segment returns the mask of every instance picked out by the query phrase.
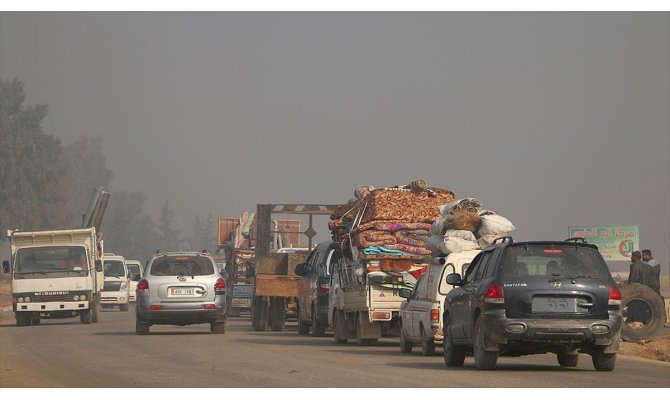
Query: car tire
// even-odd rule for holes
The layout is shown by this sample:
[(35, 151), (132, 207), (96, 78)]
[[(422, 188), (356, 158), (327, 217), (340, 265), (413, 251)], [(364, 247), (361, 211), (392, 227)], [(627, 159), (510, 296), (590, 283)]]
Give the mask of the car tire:
[[(621, 284), (620, 289), (622, 298), (621, 305), (622, 309), (627, 308), (628, 315), (623, 323), (620, 335), (623, 340), (630, 342), (638, 342), (658, 335), (664, 326), (666, 321), (666, 315), (664, 302), (662, 297), (648, 286), (635, 283), (630, 284)], [(637, 321), (633, 314), (636, 311), (644, 314), (643, 321)], [(636, 328), (628, 323), (633, 321), (643, 323), (642, 327)]]
[(449, 367), (462, 367), (464, 363), (465, 357), (466, 352), (464, 347), (455, 345), (452, 338), (450, 331), (450, 317), (447, 315), (444, 320), (443, 329), (443, 335), (444, 339), (443, 344), (443, 353), (445, 365)]
[(346, 322), (344, 320), (344, 313), (341, 311), (335, 310), (333, 318), (333, 330), (334, 332), (333, 337), (336, 344), (347, 344), (347, 339), (342, 338), (342, 332), (344, 331)]
[(313, 306), (312, 311), (312, 324), (311, 328), (312, 332), (311, 331), (312, 336), (317, 337), (321, 337), (325, 336), (325, 327), (324, 323), (320, 320), (315, 310), (317, 308)]
[(210, 325), (210, 329), (211, 333), (218, 334), (224, 334), (225, 332), (225, 321), (219, 321), (217, 322), (211, 322)]
[(435, 354), (435, 343), (433, 338), (427, 338), (425, 332), (425, 331), (422, 326), (421, 331), (421, 338), (422, 336), (421, 345), (421, 354), (424, 356), (434, 356)]
[(271, 330), (274, 331), (279, 332), (284, 330), (286, 314), (286, 298), (282, 297), (273, 297), (271, 302), (270, 313), (271, 318), (270, 325)]
[(579, 354), (558, 353), (557, 355), (557, 359), (560, 366), (565, 367), (576, 367), (578, 363), (579, 358)]
[(31, 318), (30, 322), (32, 326), (36, 326), (40, 325), (41, 319), (38, 317), (34, 317), (36, 318)]
[(121, 311), (125, 312), (129, 311), (129, 305), (127, 304), (122, 304), (119, 306), (120, 310)]
[(18, 315), (18, 313), (15, 318), (16, 318), (16, 325), (17, 327), (21, 327), (28, 326), (30, 321), (30, 319), (22, 315)]
[(80, 319), (83, 324), (89, 324), (93, 321), (92, 320), (91, 310), (83, 310), (80, 314)]
[(139, 335), (148, 335), (150, 332), (150, 325), (145, 321), (138, 315), (136, 315), (136, 334)]
[(475, 323), (475, 331), (473, 347), (474, 347), (473, 351), (474, 355), (475, 367), (480, 370), (491, 370), (495, 368), (497, 363), (498, 353), (497, 351), (487, 351), (484, 347), (485, 336), (482, 319), (478, 318)]
[(400, 330), (400, 352), (406, 354), (411, 353), (413, 347), (413, 343), (408, 339), (405, 333), (404, 326), (405, 325), (401, 323)]
[(268, 302), (266, 297), (260, 296), (254, 296), (252, 302), (252, 313), (251, 317), (252, 321), (252, 326), (255, 331), (265, 331), (267, 327), (268, 321), (268, 315), (269, 307)]
[(94, 300), (94, 305), (92, 310), (92, 322), (94, 323), (98, 323), (98, 322), (100, 307), (99, 301), (97, 300), (98, 299)]
[(592, 355), (592, 360), (594, 367), (597, 371), (612, 371), (614, 370), (617, 354), (618, 353), (604, 353), (603, 351), (605, 347), (603, 346), (597, 346), (595, 350)]
[(306, 321), (298, 321), (298, 334), (301, 335), (307, 335), (309, 334), (310, 326)]

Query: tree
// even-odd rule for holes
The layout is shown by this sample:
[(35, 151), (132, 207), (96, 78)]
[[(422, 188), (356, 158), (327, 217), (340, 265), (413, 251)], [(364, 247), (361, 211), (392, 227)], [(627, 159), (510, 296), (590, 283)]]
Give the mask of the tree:
[(203, 229), (204, 227), (202, 222), (200, 219), (199, 214), (196, 214), (192, 223), (192, 235), (189, 241), (189, 246), (191, 250), (198, 250), (196, 251), (202, 250), (203, 246), (203, 233), (204, 233)]
[(73, 226), (81, 226), (82, 218), (90, 202), (93, 191), (100, 186), (108, 188), (113, 176), (112, 170), (107, 169), (105, 159), (102, 150), (102, 138), (98, 136), (92, 139), (83, 137), (63, 149), (61, 160), (69, 183), (67, 196), (68, 222)]
[(161, 247), (160, 250), (165, 251), (172, 251), (177, 250), (180, 242), (179, 236), (182, 230), (172, 229), (173, 220), (175, 215), (173, 210), (170, 209), (168, 200), (166, 200), (163, 205), (160, 217), (159, 218), (159, 223), (158, 227)]
[(136, 192), (116, 191), (111, 194), (108, 208), (102, 224), (103, 237), (106, 251), (120, 254), (127, 258), (145, 259), (158, 248), (161, 239), (156, 230), (154, 224), (148, 216), (140, 214), (147, 197), (140, 191)]
[(208, 209), (208, 215), (203, 227), (203, 245), (209, 252), (214, 253), (217, 248), (217, 224), (214, 220), (211, 210), (212, 209)]
[[(67, 185), (63, 168), (59, 161), (62, 148), (58, 139), (43, 132), (41, 125), (48, 112), (47, 105), (27, 106), (23, 104), (25, 99), (24, 84), (16, 79), (11, 80), (0, 80), (0, 232), (10, 229), (18, 228), (25, 230), (62, 228), (66, 220), (66, 195)], [(0, 241), (5, 241), (4, 235), (0, 235)]]

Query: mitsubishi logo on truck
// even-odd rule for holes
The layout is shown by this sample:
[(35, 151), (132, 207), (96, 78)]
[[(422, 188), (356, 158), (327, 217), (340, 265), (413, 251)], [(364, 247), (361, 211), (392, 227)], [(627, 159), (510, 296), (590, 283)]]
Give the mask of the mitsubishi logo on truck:
[(35, 296), (46, 296), (61, 295), (65, 295), (69, 294), (69, 291), (47, 291), (43, 292), (35, 292)]

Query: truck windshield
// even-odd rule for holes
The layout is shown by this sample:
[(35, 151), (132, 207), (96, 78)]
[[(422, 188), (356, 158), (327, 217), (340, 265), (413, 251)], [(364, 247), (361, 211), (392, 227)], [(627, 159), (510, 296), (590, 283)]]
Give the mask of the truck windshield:
[(49, 246), (47, 247), (39, 247), (18, 249), (16, 253), (14, 273), (17, 279), (24, 278), (28, 279), (41, 278), (49, 278), (73, 276), (87, 276), (89, 267), (84, 246)]
[(126, 275), (122, 260), (104, 260), (104, 277), (125, 277)]

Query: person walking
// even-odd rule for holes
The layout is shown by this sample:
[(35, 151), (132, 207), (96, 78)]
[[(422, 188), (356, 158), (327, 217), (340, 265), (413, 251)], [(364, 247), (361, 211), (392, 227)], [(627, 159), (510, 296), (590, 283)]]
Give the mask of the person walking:
[(651, 281), (649, 286), (660, 295), (660, 263), (654, 259), (650, 250), (648, 249), (643, 249), (641, 255), (642, 253), (642, 261), (647, 264), (651, 267)]
[(630, 266), (629, 271), (628, 283), (636, 283), (643, 284), (647, 286), (650, 286), (652, 278), (651, 277), (652, 273), (651, 268), (648, 264), (642, 262), (642, 256), (640, 251), (634, 251), (631, 255), (631, 262)]

